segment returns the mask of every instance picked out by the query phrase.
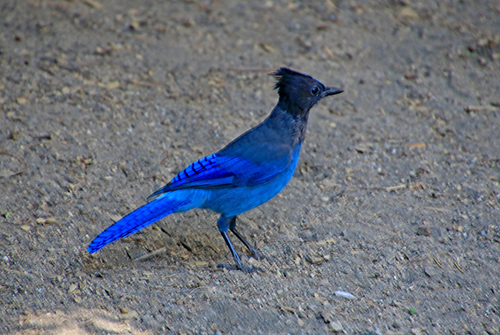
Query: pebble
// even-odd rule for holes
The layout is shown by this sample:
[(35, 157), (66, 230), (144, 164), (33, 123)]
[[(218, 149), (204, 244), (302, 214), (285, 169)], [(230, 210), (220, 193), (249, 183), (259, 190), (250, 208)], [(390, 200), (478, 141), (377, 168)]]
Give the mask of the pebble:
[(333, 321), (333, 316), (334, 318), (333, 311), (330, 309), (325, 309), (321, 311), (321, 318), (323, 319), (325, 323), (332, 323)]
[(436, 275), (437, 273), (437, 272), (435, 268), (430, 266), (426, 266), (424, 269), (424, 273), (429, 277), (432, 277)]
[[(138, 319), (139, 317), (138, 313), (134, 310), (127, 310), (123, 308), (122, 307), (121, 312), (122, 313), (120, 317), (122, 319)], [(128, 311), (127, 313), (123, 313), (122, 310)]]
[(325, 262), (329, 260), (331, 256), (327, 255), (319, 255), (309, 254), (305, 257), (308, 262), (314, 265), (317, 265)]
[(430, 236), (431, 234), (431, 228), (429, 227), (423, 226), (419, 226), (417, 230), (417, 235), (424, 236)]
[(74, 292), (77, 288), (78, 287), (77, 284), (72, 284), (69, 286), (68, 293), (70, 293)]
[(352, 300), (356, 299), (358, 298), (350, 293), (342, 291), (335, 291), (335, 295), (341, 297), (343, 297), (347, 299)]
[(344, 331), (343, 328), (342, 323), (341, 325), (340, 321), (334, 321), (329, 324), (330, 329), (334, 332), (339, 333)]

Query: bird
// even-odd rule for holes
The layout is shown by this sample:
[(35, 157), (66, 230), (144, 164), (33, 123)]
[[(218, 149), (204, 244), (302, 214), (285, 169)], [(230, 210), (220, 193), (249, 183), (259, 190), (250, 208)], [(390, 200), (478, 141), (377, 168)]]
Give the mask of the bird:
[(217, 224), (218, 229), (231, 253), (236, 266), (220, 264), (219, 267), (241, 270), (245, 272), (254, 272), (256, 268), (244, 266), (228, 235), (229, 230), (241, 241), (250, 252), (250, 257), (263, 258), (258, 252), (240, 233), (236, 228), (236, 217), (266, 202), (278, 194), (287, 184), (294, 173), (305, 136), (309, 113), (312, 107), (325, 97), (342, 93), (344, 90), (334, 87), (327, 87), (311, 76), (282, 66), (272, 74), (276, 81), (274, 87), (279, 97), (278, 102), (269, 115), (258, 125), (245, 132), (219, 151), (195, 161), (175, 176), (170, 182), (153, 193), (148, 197), (151, 201), (128, 214), (107, 228), (91, 241), (87, 249), (90, 254), (94, 253), (110, 243), (134, 233), (173, 213), (183, 212), (196, 208), (209, 209), (220, 214)]

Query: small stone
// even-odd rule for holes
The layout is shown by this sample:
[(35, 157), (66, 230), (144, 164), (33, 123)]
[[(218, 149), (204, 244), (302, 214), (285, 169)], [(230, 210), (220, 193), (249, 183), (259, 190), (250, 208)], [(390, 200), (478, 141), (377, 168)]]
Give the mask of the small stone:
[(350, 293), (342, 291), (335, 291), (335, 295), (341, 297), (351, 300), (355, 300), (356, 298), (356, 296), (355, 296)]
[(68, 293), (73, 293), (77, 288), (78, 287), (77, 284), (72, 284), (69, 286)]
[(424, 268), (424, 272), (428, 277), (432, 277), (436, 275), (437, 273), (435, 268), (430, 266), (428, 266)]
[(394, 307), (398, 307), (401, 306), (401, 303), (395, 300), (394, 300), (390, 302), (389, 305)]
[(488, 45), (489, 41), (489, 39), (487, 38), (482, 38), (480, 39), (479, 39), (477, 44), (478, 44), (479, 47), (483, 47), (487, 45)]
[(139, 319), (139, 316), (137, 312), (133, 310), (130, 310), (127, 314), (123, 314), (119, 317), (122, 319), (131, 319), (136, 318), (134, 319)]
[(418, 74), (414, 73), (408, 73), (404, 75), (405, 79), (409, 80), (413, 80), (418, 78)]
[(339, 322), (341, 321), (334, 321), (329, 324), (330, 329), (334, 332), (339, 333), (344, 331), (341, 323)]
[(276, 49), (271, 44), (265, 43), (260, 43), (259, 46), (264, 50), (267, 52), (272, 53), (276, 52)]
[(413, 19), (418, 19), (419, 15), (418, 14), (413, 8), (409, 7), (405, 7), (400, 11), (400, 15), (403, 17)]
[(327, 255), (318, 255), (308, 254), (310, 255), (306, 255), (305, 259), (310, 263), (314, 265), (318, 265), (323, 263), (329, 260), (331, 256)]
[(285, 306), (281, 306), (281, 308), (284, 312), (285, 311), (292, 313), (296, 313), (297, 311), (297, 310), (291, 307)]
[(431, 234), (431, 228), (426, 226), (420, 226), (422, 227), (418, 227), (417, 231), (417, 235), (424, 236), (430, 236)]
[(182, 25), (189, 28), (191, 27), (195, 27), (196, 25), (196, 23), (194, 19), (192, 18), (183, 18), (181, 21)]
[(320, 312), (321, 317), (324, 321), (325, 323), (329, 323), (333, 322), (333, 316), (334, 318), (333, 311), (329, 309), (324, 309), (326, 310), (321, 311), (321, 314)]
[(209, 262), (203, 261), (196, 261), (194, 262), (195, 266), (200, 267), (207, 267), (209, 266)]
[(97, 9), (102, 9), (103, 5), (99, 2), (94, 0), (84, 0), (83, 2), (89, 6), (94, 8)]
[[(319, 247), (324, 246), (328, 244), (336, 244), (336, 242), (335, 238), (330, 238), (317, 242), (317, 246)], [(326, 257), (325, 255), (324, 257)]]
[(307, 255), (309, 256), (306, 256), (306, 260), (312, 264), (316, 264), (314, 265), (321, 264), (323, 262), (323, 258), (311, 255)]

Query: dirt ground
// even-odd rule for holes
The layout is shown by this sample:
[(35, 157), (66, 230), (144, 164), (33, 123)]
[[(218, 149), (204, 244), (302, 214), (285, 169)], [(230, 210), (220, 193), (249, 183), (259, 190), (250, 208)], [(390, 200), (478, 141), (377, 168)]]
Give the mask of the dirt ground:
[[(0, 6), (0, 333), (33, 334), (321, 334), (333, 332), (352, 334), (500, 334), (500, 5), (498, 1), (253, 1), (2, 0)], [(311, 112), (307, 136), (294, 177), (282, 193), (269, 202), (240, 216), (239, 229), (270, 259), (259, 262), (243, 256), (244, 263), (264, 270), (254, 274), (217, 269), (217, 264), (233, 261), (216, 227), (217, 214), (202, 210), (173, 215), (134, 235), (110, 245), (91, 256), (85, 250), (92, 239), (115, 220), (146, 202), (145, 198), (191, 162), (217, 150), (267, 116), (278, 99), (269, 73), (283, 65), (314, 76), (327, 85), (344, 88), (345, 93), (322, 101)], [(240, 255), (247, 251), (235, 240)]]

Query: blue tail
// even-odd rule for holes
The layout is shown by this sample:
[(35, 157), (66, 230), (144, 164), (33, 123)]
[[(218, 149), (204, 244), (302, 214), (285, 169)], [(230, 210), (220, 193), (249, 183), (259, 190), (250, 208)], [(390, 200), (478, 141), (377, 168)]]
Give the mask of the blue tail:
[(130, 235), (176, 211), (180, 207), (188, 204), (191, 200), (178, 200), (165, 197), (159, 197), (130, 213), (109, 227), (96, 237), (90, 244), (87, 250), (91, 254), (97, 251), (112, 242), (119, 239)]

